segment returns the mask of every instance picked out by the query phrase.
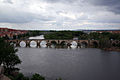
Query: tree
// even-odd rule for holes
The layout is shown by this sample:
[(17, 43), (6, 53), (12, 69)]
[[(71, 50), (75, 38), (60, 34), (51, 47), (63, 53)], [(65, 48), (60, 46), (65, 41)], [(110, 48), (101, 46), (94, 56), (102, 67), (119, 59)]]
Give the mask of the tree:
[(9, 39), (8, 35), (5, 35), (3, 38), (7, 40)]
[(110, 40), (107, 38), (101, 38), (99, 41), (100, 48), (110, 48), (111, 46)]
[(21, 73), (19, 73), (18, 75), (13, 78), (13, 80), (31, 80), (27, 77), (26, 77)]
[(21, 63), (21, 61), (17, 55), (18, 54), (15, 54), (18, 50), (13, 47), (15, 46), (8, 44), (10, 43), (5, 42), (4, 40), (0, 38), (0, 66), (2, 63), (6, 71), (9, 71), (6, 73), (10, 72), (10, 71), (15, 69), (14, 66)]
[(61, 78), (57, 78), (59, 79), (55, 79), (58, 80), (63, 80)]
[(40, 75), (36, 73), (32, 76), (31, 80), (45, 80), (45, 78)]

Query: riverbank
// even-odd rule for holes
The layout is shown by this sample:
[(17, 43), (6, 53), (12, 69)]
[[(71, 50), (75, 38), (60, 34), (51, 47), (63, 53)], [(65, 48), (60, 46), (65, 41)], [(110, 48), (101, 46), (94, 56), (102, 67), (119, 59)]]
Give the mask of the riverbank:
[(103, 48), (103, 50), (108, 51), (115, 51), (120, 52), (120, 48), (113, 47), (111, 48)]

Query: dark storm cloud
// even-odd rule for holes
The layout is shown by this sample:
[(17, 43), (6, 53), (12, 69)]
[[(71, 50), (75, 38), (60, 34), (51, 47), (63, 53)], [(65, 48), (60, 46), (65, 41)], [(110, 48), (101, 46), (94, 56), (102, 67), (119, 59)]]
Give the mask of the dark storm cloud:
[(107, 7), (108, 10), (118, 14), (120, 14), (120, 0), (45, 0), (46, 2), (57, 3), (61, 2), (62, 3), (68, 3), (69, 5), (74, 3), (78, 4), (78, 5), (82, 3), (82, 4), (86, 3), (91, 4), (97, 6), (103, 6)]
[(32, 14), (26, 12), (22, 12), (11, 9), (6, 9), (6, 12), (4, 9), (0, 9), (1, 13), (0, 14), (0, 23), (5, 23), (3, 22), (8, 23), (26, 23), (32, 21), (34, 17), (33, 16)]
[(115, 13), (120, 14), (120, 0), (86, 0), (88, 1), (84, 1), (90, 3), (96, 6), (103, 6), (107, 7), (107, 9)]
[(112, 8), (112, 5), (116, 5), (120, 4), (120, 0), (89, 0), (87, 1), (97, 5), (98, 5), (111, 6)]
[(8, 3), (12, 4), (14, 3), (10, 0), (3, 0), (4, 3)]
[(53, 19), (54, 18), (48, 17), (47, 17), (40, 15), (36, 15), (28, 13), (23, 13), (25, 12), (19, 13), (21, 12), (17, 12), (12, 15), (12, 14), (7, 15), (9, 14), (1, 14), (0, 17), (0, 23), (26, 23), (31, 22), (35, 20), (40, 21), (49, 21)]
[(59, 2), (64, 3), (71, 3), (71, 4), (79, 0), (45, 0), (46, 2), (55, 3)]
[(5, 16), (0, 15), (0, 23), (25, 23), (29, 22), (33, 20), (32, 17), (27, 16), (27, 14), (22, 14), (24, 15), (18, 14), (18, 16), (16, 15), (12, 16), (14, 15), (6, 15), (8, 16), (4, 15)]

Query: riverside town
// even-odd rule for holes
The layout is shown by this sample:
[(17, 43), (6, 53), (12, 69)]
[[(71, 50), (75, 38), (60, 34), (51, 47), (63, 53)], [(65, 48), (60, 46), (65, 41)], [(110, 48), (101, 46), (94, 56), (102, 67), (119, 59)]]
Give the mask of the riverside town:
[(120, 80), (120, 0), (0, 0), (0, 80)]
[[(11, 80), (13, 79), (18, 80), (20, 77), (20, 80), (29, 80), (30, 78), (23, 75), (23, 74), (19, 72), (19, 68), (13, 67), (16, 65), (21, 63), (21, 61), (17, 55), (15, 53), (17, 50), (16, 48), (20, 49), (18, 50), (26, 49), (32, 49), (34, 50), (35, 48), (39, 50), (45, 50), (42, 48), (46, 48), (47, 50), (51, 48), (52, 49), (58, 49), (58, 51), (62, 49), (64, 50), (69, 49), (73, 51), (76, 49), (80, 49), (79, 50), (84, 52), (84, 49), (87, 49), (91, 51), (91, 49), (94, 50), (94, 49), (99, 51), (99, 49), (105, 51), (106, 53), (104, 54), (109, 54), (106, 52), (111, 51), (120, 52), (120, 30), (90, 30), (72, 31), (66, 31), (68, 30), (62, 31), (51, 31), (31, 30), (20, 30), (5, 28), (0, 28), (1, 46), (1, 50), (5, 50), (1, 55), (1, 62), (0, 62), (3, 67), (1, 65), (0, 70), (0, 75), (2, 80)], [(33, 77), (33, 78), (38, 76), (38, 77), (43, 78), (38, 80), (43, 80), (46, 78), (38, 74), (34, 74)], [(25, 67), (23, 66), (17, 66), (23, 68)], [(60, 80), (62, 79), (58, 77), (58, 80)], [(12, 57), (8, 59), (7, 57)], [(26, 74), (24, 71), (22, 72), (25, 74)], [(13, 51), (8, 51), (11, 50), (12, 50), (13, 48)], [(14, 61), (11, 59), (15, 59)], [(32, 37), (35, 36), (37, 37)], [(28, 55), (30, 54), (25, 54)], [(8, 50), (6, 50), (7, 48)], [(26, 65), (25, 63), (24, 65)], [(30, 72), (29, 70), (28, 72)], [(4, 53), (5, 52), (7, 53)], [(2, 57), (3, 56), (5, 57)]]

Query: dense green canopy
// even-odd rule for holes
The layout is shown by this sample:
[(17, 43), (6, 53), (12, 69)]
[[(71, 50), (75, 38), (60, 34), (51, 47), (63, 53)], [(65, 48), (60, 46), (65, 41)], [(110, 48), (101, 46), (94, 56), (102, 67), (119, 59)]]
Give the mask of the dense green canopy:
[(11, 45), (3, 40), (4, 39), (0, 38), (0, 66), (2, 63), (4, 67), (8, 69), (9, 67), (9, 69), (13, 69), (15, 65), (22, 63), (21, 62), (18, 56), (16, 55), (18, 54), (14, 54), (17, 52), (17, 48), (16, 50), (13, 45)]

